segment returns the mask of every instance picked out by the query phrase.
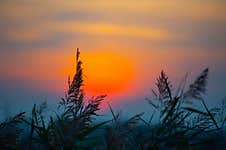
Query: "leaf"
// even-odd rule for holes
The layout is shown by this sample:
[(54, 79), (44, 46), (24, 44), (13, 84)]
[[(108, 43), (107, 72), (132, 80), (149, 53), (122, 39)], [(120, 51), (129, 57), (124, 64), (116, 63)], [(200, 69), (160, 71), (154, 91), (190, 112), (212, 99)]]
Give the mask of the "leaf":
[(209, 116), (208, 113), (204, 112), (201, 111), (193, 108), (187, 107), (183, 107), (183, 109), (191, 112), (200, 114), (205, 116)]
[(138, 114), (132, 117), (128, 120), (127, 120), (125, 124), (129, 127), (133, 126), (137, 124), (138, 124), (141, 119), (140, 120), (141, 117), (144, 113), (145, 112)]
[(151, 99), (146, 98), (146, 99), (150, 105), (156, 109), (160, 108), (157, 106), (159, 105), (154, 104)]
[(168, 112), (167, 113), (166, 117), (164, 118), (163, 123), (167, 123), (166, 122), (170, 116), (172, 116), (174, 112), (174, 110), (179, 100), (179, 98), (175, 97), (171, 103), (171, 106)]
[(117, 122), (117, 118), (113, 111), (113, 110), (110, 104), (108, 104), (109, 107), (112, 115), (114, 119), (115, 122)]
[(80, 133), (79, 132), (78, 138), (81, 140), (96, 130), (100, 127), (104, 125), (110, 121), (105, 121), (103, 122), (102, 122), (92, 127), (90, 127), (86, 129)]
[(221, 128), (223, 128), (226, 121), (226, 115), (221, 125)]
[(204, 101), (205, 100), (202, 100), (202, 104), (203, 104), (205, 108), (208, 113), (208, 114), (213, 122), (217, 129), (220, 129), (215, 119), (214, 118), (214, 117), (206, 105)]

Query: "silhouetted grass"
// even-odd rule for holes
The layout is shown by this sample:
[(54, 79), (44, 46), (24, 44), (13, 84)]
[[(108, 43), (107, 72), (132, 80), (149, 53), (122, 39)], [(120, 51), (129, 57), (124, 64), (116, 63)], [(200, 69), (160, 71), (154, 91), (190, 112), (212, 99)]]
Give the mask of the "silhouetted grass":
[[(204, 149), (208, 143), (225, 145), (225, 130), (224, 125), (226, 121), (225, 111), (226, 101), (222, 101), (222, 107), (218, 108), (208, 108), (203, 97), (206, 91), (208, 76), (208, 69), (204, 69), (198, 77), (186, 89), (186, 80), (187, 76), (183, 79), (176, 91), (166, 73), (162, 71), (156, 82), (157, 91), (153, 90), (153, 98), (147, 98), (148, 103), (155, 109), (155, 113), (151, 114), (149, 120), (143, 119), (143, 113), (137, 114), (125, 121), (121, 120), (120, 113), (115, 113), (109, 104), (109, 108), (112, 115), (112, 119), (96, 124), (95, 120), (98, 115), (101, 102), (105, 99), (106, 95), (102, 95), (88, 99), (85, 96), (83, 90), (83, 72), (82, 63), (79, 57), (80, 53), (77, 48), (76, 59), (76, 70), (72, 81), (68, 77), (68, 89), (59, 103), (59, 111), (53, 116), (44, 117), (43, 113), (47, 106), (46, 102), (39, 105), (34, 105), (32, 111), (31, 116), (27, 115), (23, 112), (0, 123), (0, 149), (82, 149), (121, 150), (166, 149)], [(159, 114), (159, 122), (154, 124), (152, 121), (155, 114)], [(204, 109), (196, 108), (196, 105), (201, 105)]]
[[(148, 101), (160, 114), (160, 120), (156, 127), (151, 129), (149, 136), (145, 135), (146, 140), (142, 143), (142, 147), (146, 149), (153, 149), (168, 148), (187, 149), (191, 149), (197, 143), (204, 142), (205, 139), (198, 140), (201, 136), (213, 131), (222, 129), (224, 127), (225, 117), (219, 120), (214, 119), (218, 115), (224, 111), (218, 108), (209, 109), (206, 104), (202, 96), (206, 90), (208, 74), (208, 69), (202, 70), (202, 72), (193, 83), (191, 83), (187, 89), (183, 86), (178, 89), (174, 95), (173, 87), (170, 82), (167, 75), (162, 71), (156, 83), (158, 92), (153, 91), (154, 99), (148, 99)], [(201, 103), (204, 109), (200, 110), (196, 108), (194, 104), (198, 104), (196, 103)], [(185, 83), (180, 84), (185, 86)], [(183, 82), (187, 82), (184, 79)], [(223, 117), (223, 113), (221, 116)]]

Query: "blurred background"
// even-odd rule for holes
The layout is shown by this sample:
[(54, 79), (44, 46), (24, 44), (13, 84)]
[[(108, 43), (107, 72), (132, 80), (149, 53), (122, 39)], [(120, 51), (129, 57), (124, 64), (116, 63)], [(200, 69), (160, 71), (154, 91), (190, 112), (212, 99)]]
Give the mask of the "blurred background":
[(204, 68), (209, 67), (210, 73), (208, 91), (206, 98), (208, 106), (217, 106), (219, 102), (226, 94), (226, 26), (226, 0), (193, 0), (187, 1), (183, 0), (165, 1), (161, 0), (157, 1), (146, 0), (136, 1), (106, 1), (102, 0), (82, 1), (72, 0), (62, 1), (58, 0), (50, 1), (12, 0), (11, 1), (1, 0), (0, 5), (0, 103), (2, 116), (12, 115), (20, 111), (31, 111), (32, 104), (47, 101), (50, 110), (55, 110), (57, 105), (67, 88), (68, 75), (73, 76), (76, 48), (80, 47), (84, 70), (85, 90), (87, 97), (96, 96), (100, 94), (107, 94), (108, 96), (102, 106), (102, 115), (108, 111), (108, 102), (117, 111), (122, 110), (124, 117), (141, 112), (152, 112), (152, 108), (145, 102), (145, 97), (151, 97), (151, 89), (155, 89), (155, 81), (162, 69), (167, 72), (173, 84), (175, 89), (187, 72), (189, 76), (188, 82), (192, 81)]

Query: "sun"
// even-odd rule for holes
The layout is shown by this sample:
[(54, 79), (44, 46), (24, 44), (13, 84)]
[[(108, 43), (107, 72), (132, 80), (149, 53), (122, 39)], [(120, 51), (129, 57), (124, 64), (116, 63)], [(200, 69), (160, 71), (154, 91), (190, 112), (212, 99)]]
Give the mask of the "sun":
[(81, 58), (83, 62), (85, 86), (84, 87), (85, 91), (89, 93), (90, 94), (115, 94), (119, 93), (124, 92), (129, 88), (130, 81), (132, 80), (133, 74), (133, 64), (131, 60), (123, 54), (114, 52), (106, 51), (95, 51), (91, 52), (86, 52), (82, 54)]

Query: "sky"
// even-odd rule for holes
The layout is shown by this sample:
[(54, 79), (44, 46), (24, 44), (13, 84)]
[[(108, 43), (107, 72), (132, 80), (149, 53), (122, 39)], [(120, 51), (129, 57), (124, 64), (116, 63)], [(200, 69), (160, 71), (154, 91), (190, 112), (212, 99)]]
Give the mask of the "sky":
[(226, 16), (226, 0), (174, 0), (170, 1), (158, 0), (127, 0), (121, 1), (89, 0), (85, 1), (69, 0), (62, 1), (58, 0), (35, 1), (31, 0), (1, 0), (0, 5), (0, 97), (2, 113), (11, 114), (17, 111), (29, 110), (32, 105), (46, 100), (50, 107), (55, 107), (67, 88), (68, 75), (73, 75), (75, 51), (80, 48), (84, 69), (85, 91), (88, 97), (94, 95), (105, 94), (109, 95), (104, 103), (109, 103), (117, 110), (124, 110), (126, 115), (134, 114), (143, 111), (151, 111), (144, 98), (151, 96), (151, 89), (155, 87), (155, 81), (161, 70), (165, 70), (176, 87), (187, 72), (191, 81), (206, 67), (210, 67), (210, 73), (207, 100), (210, 106), (216, 105), (226, 94)]

